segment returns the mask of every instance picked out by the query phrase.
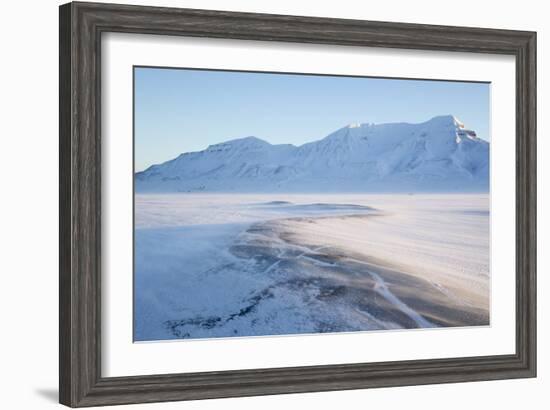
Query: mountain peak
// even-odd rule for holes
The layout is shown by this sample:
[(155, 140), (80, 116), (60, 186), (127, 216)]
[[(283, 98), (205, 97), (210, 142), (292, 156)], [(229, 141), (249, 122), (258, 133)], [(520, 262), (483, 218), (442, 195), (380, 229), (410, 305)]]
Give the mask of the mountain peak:
[(233, 140), (235, 141), (250, 142), (261, 143), (271, 145), (271, 144), (264, 140), (254, 136), (248, 136), (246, 137), (240, 138)]
[(350, 130), (353, 132), (357, 132), (361, 129), (384, 126), (407, 125), (413, 125), (428, 124), (437, 127), (451, 127), (464, 128), (464, 124), (455, 116), (451, 114), (447, 114), (445, 115), (435, 116), (423, 123), (390, 122), (388, 123), (363, 123), (359, 122), (351, 123), (343, 127), (328, 135), (327, 137), (336, 136), (348, 135)]
[(254, 136), (248, 136), (246, 137), (239, 138), (233, 139), (225, 142), (223, 143), (228, 143), (244, 145), (271, 145), (270, 143), (264, 140)]
[(245, 137), (229, 140), (225, 142), (209, 145), (206, 151), (212, 151), (234, 149), (255, 149), (272, 146), (270, 143), (254, 136)]
[(454, 126), (460, 128), (464, 128), (464, 124), (456, 117), (453, 115), (450, 114), (446, 115), (436, 116), (427, 121), (426, 123), (429, 123), (440, 126)]

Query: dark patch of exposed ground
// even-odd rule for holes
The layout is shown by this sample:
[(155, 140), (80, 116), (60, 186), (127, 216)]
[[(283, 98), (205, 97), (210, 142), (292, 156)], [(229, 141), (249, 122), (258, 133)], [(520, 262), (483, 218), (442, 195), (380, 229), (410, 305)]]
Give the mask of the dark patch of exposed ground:
[[(414, 328), (421, 327), (417, 319), (400, 305), (395, 303), (380, 288), (380, 277), (387, 289), (404, 304), (436, 327), (489, 325), (489, 314), (487, 310), (470, 306), (443, 292), (428, 281), (390, 266), (384, 261), (380, 261), (333, 247), (320, 247), (296, 242), (292, 233), (276, 221), (253, 224), (230, 250), (234, 255), (245, 260), (253, 260), (258, 274), (269, 275), (273, 278), (273, 284), (258, 291), (243, 301), (240, 308), (223, 316), (198, 317), (166, 321), (165, 326), (172, 335), (179, 338), (189, 338), (193, 328), (210, 329), (223, 326), (238, 318), (249, 317), (252, 322), (254, 314), (266, 300), (274, 298), (278, 291), (299, 293), (305, 289), (315, 288), (315, 303), (350, 309), (364, 314), (371, 330), (374, 322), (378, 328)], [(363, 330), (355, 324), (351, 325), (345, 322), (326, 321), (321, 318), (314, 324), (317, 333)], [(292, 218), (308, 222), (315, 223), (315, 218)], [(346, 217), (369, 217), (364, 215), (350, 215)]]

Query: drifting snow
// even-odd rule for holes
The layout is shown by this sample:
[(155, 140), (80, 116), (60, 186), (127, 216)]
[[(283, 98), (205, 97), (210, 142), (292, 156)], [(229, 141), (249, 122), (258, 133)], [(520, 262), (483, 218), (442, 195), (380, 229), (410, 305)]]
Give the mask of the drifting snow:
[(338, 195), (137, 194), (136, 198), (135, 265), (135, 336), (137, 341), (191, 338), (266, 335), (448, 326), (485, 325), (489, 323), (489, 213), (488, 195)]

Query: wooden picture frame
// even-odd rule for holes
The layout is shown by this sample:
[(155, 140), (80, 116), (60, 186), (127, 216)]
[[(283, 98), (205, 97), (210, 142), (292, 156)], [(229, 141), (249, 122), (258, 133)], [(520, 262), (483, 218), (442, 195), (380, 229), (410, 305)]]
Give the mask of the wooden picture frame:
[[(532, 32), (304, 17), (74, 2), (60, 6), (60, 288), (60, 403), (73, 407), (291, 393), (533, 377), (536, 372), (536, 33)], [(106, 378), (101, 376), (101, 120), (100, 84), (101, 35), (109, 32), (205, 37), (423, 50), (451, 51), (513, 55), (516, 61), (516, 253), (516, 353), (508, 355), (264, 369), (152, 375)]]

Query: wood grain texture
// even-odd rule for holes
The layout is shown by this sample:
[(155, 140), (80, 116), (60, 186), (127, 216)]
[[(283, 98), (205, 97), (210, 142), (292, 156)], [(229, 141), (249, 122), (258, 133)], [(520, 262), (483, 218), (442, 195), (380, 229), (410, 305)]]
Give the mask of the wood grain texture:
[[(289, 16), (87, 3), (70, 3), (60, 7), (60, 327), (60, 403), (73, 407), (319, 391), (533, 377), (536, 373), (536, 33), (531, 32)], [(516, 293), (517, 313), (515, 354), (498, 356), (265, 369), (109, 378), (101, 377), (101, 325), (100, 321), (101, 271), (101, 95), (101, 34), (105, 32), (120, 32), (356, 46), (504, 54), (515, 55), (517, 73), (516, 86), (517, 110), (516, 155), (517, 238)]]

